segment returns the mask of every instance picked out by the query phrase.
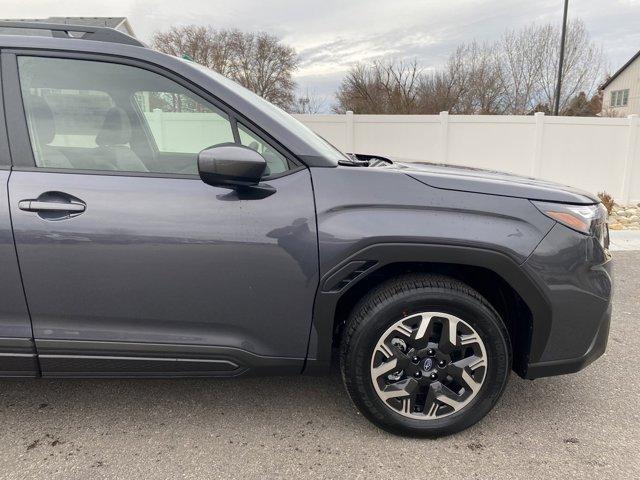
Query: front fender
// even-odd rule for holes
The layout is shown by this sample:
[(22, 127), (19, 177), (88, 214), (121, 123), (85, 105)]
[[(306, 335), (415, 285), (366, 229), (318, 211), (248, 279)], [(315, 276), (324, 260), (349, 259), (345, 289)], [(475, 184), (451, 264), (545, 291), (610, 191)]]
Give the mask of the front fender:
[[(511, 285), (527, 304), (533, 315), (533, 330), (531, 334), (530, 358), (539, 358), (547, 342), (551, 326), (551, 310), (550, 305), (542, 289), (535, 279), (527, 274), (516, 261), (503, 253), (487, 249), (450, 245), (403, 243), (386, 243), (367, 246), (349, 257), (323, 276), (315, 301), (309, 347), (304, 373), (315, 373), (329, 370), (331, 362), (335, 314), (337, 305), (341, 297), (359, 282), (379, 269), (389, 264), (413, 262), (457, 264), (485, 268), (498, 275)], [(340, 285), (343, 279), (349, 279), (348, 284)]]
[[(542, 214), (526, 199), (438, 189), (426, 185), (395, 168), (372, 168), (339, 167), (330, 169), (310, 168), (313, 180), (318, 228), (320, 282), (315, 300), (308, 352), (307, 370), (322, 369), (330, 364), (336, 306), (340, 298), (366, 276), (387, 265), (398, 262), (427, 262), (459, 264), (486, 268), (500, 276), (516, 290), (534, 313), (536, 324), (531, 354), (536, 355), (541, 351), (548, 335), (548, 307), (539, 287), (520, 267), (556, 223)], [(346, 279), (352, 279), (347, 286), (335, 287)]]

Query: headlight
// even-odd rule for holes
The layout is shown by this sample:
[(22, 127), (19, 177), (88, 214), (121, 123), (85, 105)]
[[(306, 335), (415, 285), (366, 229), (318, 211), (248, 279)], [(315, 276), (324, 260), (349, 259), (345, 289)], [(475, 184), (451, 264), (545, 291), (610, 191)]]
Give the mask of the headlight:
[(584, 234), (597, 237), (601, 244), (606, 247), (608, 246), (608, 227), (607, 229), (608, 215), (606, 209), (601, 203), (590, 205), (573, 205), (534, 201), (532, 203), (545, 215), (570, 228)]

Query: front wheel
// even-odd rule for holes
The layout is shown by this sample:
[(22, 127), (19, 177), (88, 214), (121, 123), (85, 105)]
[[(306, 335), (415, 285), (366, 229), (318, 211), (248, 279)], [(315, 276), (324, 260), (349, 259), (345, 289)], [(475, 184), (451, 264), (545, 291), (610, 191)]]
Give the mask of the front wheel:
[(346, 325), (341, 348), (341, 366), (344, 381), (351, 398), (359, 410), (375, 424), (388, 431), (399, 434), (434, 437), (450, 434), (464, 429), (477, 422), (493, 408), (505, 387), (511, 367), (511, 349), (506, 329), (499, 315), (481, 295), (462, 282), (440, 275), (410, 274), (387, 281), (365, 296), (354, 309)]

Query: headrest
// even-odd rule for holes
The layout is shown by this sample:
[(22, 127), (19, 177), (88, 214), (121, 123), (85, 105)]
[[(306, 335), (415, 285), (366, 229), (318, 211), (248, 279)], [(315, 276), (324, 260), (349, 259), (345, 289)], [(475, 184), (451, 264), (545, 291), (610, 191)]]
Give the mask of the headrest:
[(124, 145), (130, 142), (132, 132), (130, 121), (125, 111), (118, 107), (111, 107), (108, 111), (105, 117), (102, 127), (97, 136), (95, 141), (98, 146), (111, 146)]
[(55, 134), (55, 125), (53, 113), (47, 102), (43, 97), (31, 95), (24, 98), (28, 117), (31, 121), (32, 128), (35, 130), (36, 137), (43, 146), (53, 141)]

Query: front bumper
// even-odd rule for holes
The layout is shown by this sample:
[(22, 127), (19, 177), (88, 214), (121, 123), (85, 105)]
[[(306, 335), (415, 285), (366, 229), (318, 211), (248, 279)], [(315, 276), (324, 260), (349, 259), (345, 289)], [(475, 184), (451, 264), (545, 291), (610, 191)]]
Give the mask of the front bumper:
[(525, 378), (529, 379), (573, 373), (580, 371), (604, 354), (607, 345), (610, 326), (611, 312), (611, 305), (603, 315), (598, 329), (591, 344), (585, 354), (579, 357), (566, 359), (554, 360), (529, 364), (526, 373)]
[(611, 320), (612, 301), (612, 262), (609, 253), (593, 238), (579, 234), (557, 223), (525, 263), (524, 267), (540, 287), (550, 306), (550, 318), (543, 319), (533, 318), (532, 347), (524, 376), (529, 379), (576, 372), (590, 364), (605, 352)]

